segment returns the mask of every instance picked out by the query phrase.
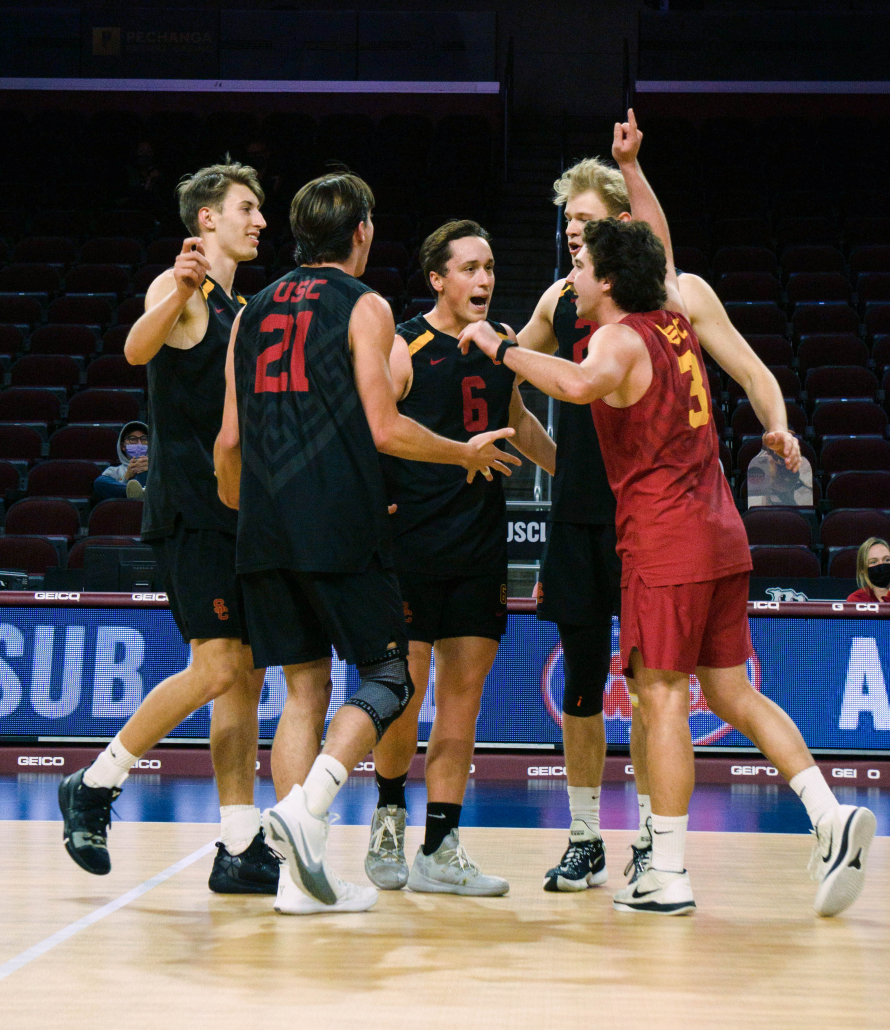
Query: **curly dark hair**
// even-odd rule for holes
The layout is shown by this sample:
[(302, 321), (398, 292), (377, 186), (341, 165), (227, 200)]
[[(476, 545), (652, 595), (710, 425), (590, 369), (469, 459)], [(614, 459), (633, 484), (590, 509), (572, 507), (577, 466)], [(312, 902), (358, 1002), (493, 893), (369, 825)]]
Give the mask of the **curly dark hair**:
[(593, 263), (595, 278), (611, 282), (611, 297), (621, 310), (630, 313), (650, 311), (662, 308), (667, 298), (664, 282), (666, 274), (666, 255), (663, 245), (646, 222), (624, 221), (608, 218), (586, 222), (583, 238)]

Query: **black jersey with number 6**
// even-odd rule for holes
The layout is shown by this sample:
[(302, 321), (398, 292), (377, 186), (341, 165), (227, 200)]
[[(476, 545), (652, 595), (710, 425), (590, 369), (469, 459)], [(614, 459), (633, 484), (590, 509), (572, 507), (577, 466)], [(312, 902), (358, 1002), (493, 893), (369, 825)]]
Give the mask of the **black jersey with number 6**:
[(241, 440), (242, 462), (236, 569), (240, 573), (277, 569), (312, 572), (363, 573), (377, 557), (384, 567), (392, 567), (391, 533), (379, 457), (355, 382), (349, 342), (349, 324), (356, 302), (371, 289), (335, 267), (299, 267), (252, 298), (243, 313), (234, 349), (235, 377)]
[[(495, 472), (491, 482), (478, 473), (468, 485), (464, 468), (456, 465), (420, 462), (382, 456), (389, 501), (399, 505), (393, 518), (396, 568), (437, 576), (502, 574), (506, 566), (506, 510), (501, 473)], [(507, 427), (515, 375), (505, 364), (497, 364), (472, 345), (467, 356), (460, 353), (456, 338), (433, 328), (422, 315), (398, 326), (396, 333), (406, 341), (412, 361), (413, 381), (407, 397), (398, 404), (400, 412), (442, 436), (465, 442), (478, 433)], [(490, 322), (501, 337), (507, 338), (502, 325)]]

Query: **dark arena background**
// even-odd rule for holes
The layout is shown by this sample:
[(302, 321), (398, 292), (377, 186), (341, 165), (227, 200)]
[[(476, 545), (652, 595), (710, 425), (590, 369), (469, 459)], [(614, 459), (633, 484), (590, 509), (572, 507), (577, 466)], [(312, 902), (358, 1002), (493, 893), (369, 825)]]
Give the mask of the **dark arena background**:
[[(234, 1029), (283, 1019), (316, 1030), (452, 1026), (555, 1030), (584, 1023), (626, 1030), (879, 1030), (890, 1026), (890, 604), (855, 599), (857, 550), (868, 537), (890, 539), (890, 15), (885, 2), (470, 1), (466, 9), (380, 2), (10, 3), (0, 0), (0, 772), (0, 1020), (4, 1028)], [(490, 231), (497, 272), (490, 317), (520, 330), (548, 285), (570, 271), (563, 211), (552, 203), (553, 180), (582, 157), (610, 158), (614, 126), (632, 106), (644, 137), (639, 160), (668, 218), (677, 267), (711, 284), (734, 325), (776, 377), (813, 481), (803, 504), (748, 507), (748, 467), (760, 450), (762, 427), (741, 386), (712, 362), (706, 368), (724, 470), (748, 533), (753, 563), (748, 612), (755, 651), (748, 678), (793, 717), (840, 803), (871, 807), (879, 825), (861, 899), (836, 921), (813, 916), (807, 813), (775, 769), (742, 734), (711, 714), (697, 680), (691, 681), (690, 718), (698, 785), (690, 810), (688, 857), (699, 909), (693, 920), (662, 920), (612, 911), (639, 814), (628, 747), (632, 707), (619, 656), (617, 618), (604, 709), (608, 753), (601, 804), (610, 880), (594, 891), (543, 893), (540, 880), (565, 847), (569, 818), (562, 739), (563, 655), (555, 625), (535, 618), (536, 582), (550, 530), (551, 478), (528, 460), (507, 480), (509, 625), (484, 691), (460, 837), (479, 863), (511, 880), (506, 898), (384, 892), (372, 912), (286, 919), (263, 897), (223, 897), (206, 889), (220, 813), (209, 749), (211, 705), (201, 708), (136, 763), (110, 828), (113, 873), (92, 881), (64, 855), (57, 795), (60, 778), (93, 761), (157, 684), (190, 662), (150, 548), (141, 542), (142, 500), (97, 497), (93, 481), (118, 458), (118, 436), (126, 422), (148, 420), (146, 366), (128, 364), (123, 347), (152, 281), (175, 261), (186, 235), (173, 190), (182, 176), (230, 156), (255, 168), (266, 196), (257, 259), (238, 266), (233, 287), (247, 300), (295, 267), (289, 203), (305, 181), (348, 167), (373, 188), (375, 235), (363, 281), (387, 299), (399, 324), (434, 306), (417, 258), (422, 240), (448, 218), (474, 219)], [(329, 854), (342, 875), (359, 882), (377, 797), (370, 754), (335, 800)], [(287, 691), (281, 668), (268, 668), (258, 711), (257, 805), (275, 804), (269, 751)], [(436, 710), (435, 666), (420, 714), (418, 751), (407, 784), (407, 850), (413, 856), (425, 822), (424, 753)], [(358, 670), (334, 657), (330, 717), (359, 686)], [(525, 382), (522, 398), (553, 435), (559, 406)]]

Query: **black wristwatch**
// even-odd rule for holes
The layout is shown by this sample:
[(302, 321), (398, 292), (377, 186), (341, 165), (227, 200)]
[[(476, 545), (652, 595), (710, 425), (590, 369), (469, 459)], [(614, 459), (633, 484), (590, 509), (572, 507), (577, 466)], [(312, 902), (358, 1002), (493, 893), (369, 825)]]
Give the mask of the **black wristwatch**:
[(506, 349), (518, 346), (517, 342), (505, 339), (500, 344), (496, 352), (495, 359), (495, 363), (499, 364), (503, 362)]

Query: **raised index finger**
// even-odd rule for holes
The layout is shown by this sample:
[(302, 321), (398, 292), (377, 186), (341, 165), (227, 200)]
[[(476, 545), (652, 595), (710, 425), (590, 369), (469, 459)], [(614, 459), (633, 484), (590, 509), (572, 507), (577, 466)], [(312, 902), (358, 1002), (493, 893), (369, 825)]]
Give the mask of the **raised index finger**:
[(637, 124), (635, 118), (634, 112), (631, 107), (628, 111), (628, 122), (632, 130), (637, 130)]

